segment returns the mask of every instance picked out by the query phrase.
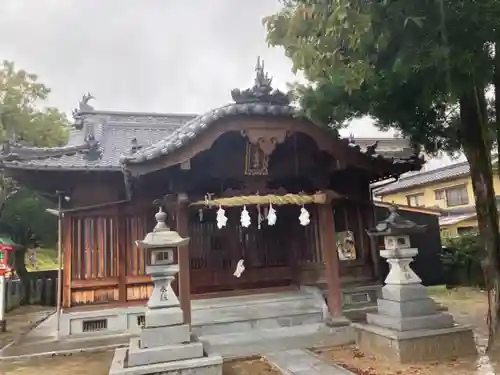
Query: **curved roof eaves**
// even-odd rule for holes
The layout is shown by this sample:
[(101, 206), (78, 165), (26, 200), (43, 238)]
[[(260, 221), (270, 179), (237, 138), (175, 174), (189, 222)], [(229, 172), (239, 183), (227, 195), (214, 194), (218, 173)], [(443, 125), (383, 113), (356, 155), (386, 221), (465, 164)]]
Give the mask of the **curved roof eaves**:
[(256, 102), (258, 103), (235, 103), (226, 105), (212, 110), (191, 120), (182, 125), (171, 134), (161, 140), (133, 155), (121, 155), (120, 162), (124, 164), (137, 164), (166, 155), (188, 143), (202, 133), (215, 122), (223, 118), (235, 115), (287, 116), (300, 116), (300, 112), (296, 108), (291, 106)]

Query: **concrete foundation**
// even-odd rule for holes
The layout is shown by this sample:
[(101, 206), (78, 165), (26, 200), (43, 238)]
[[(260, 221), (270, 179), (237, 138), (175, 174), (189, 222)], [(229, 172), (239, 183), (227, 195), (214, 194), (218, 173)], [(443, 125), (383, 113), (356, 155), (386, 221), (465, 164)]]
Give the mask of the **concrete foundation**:
[(400, 332), (371, 325), (356, 323), (352, 323), (355, 330), (356, 342), (361, 351), (385, 357), (400, 363), (412, 363), (430, 361), (435, 361), (466, 356), (476, 354), (476, 348), (471, 327), (461, 326), (431, 330), (424, 330)]
[[(276, 351), (324, 346), (352, 344), (354, 340), (354, 332), (346, 318), (328, 322), (329, 326), (325, 325), (324, 313), (326, 306), (319, 289), (311, 287), (296, 290), (228, 297), (192, 300), (192, 322), (191, 333), (204, 343), (206, 352), (220, 354), (224, 359), (246, 356), (258, 355)], [(131, 337), (142, 338), (145, 347), (149, 345), (173, 344), (176, 339), (183, 343), (187, 336), (184, 324), (159, 328), (163, 334), (155, 335), (145, 319), (144, 307), (133, 306), (128, 308), (117, 308), (92, 311), (72, 312), (72, 323), (78, 330), (71, 335), (57, 339), (55, 335), (56, 319), (52, 316), (14, 345), (3, 351), (2, 356), (13, 357), (36, 354), (50, 356), (58, 352), (69, 352), (81, 349), (90, 350), (95, 347), (109, 347), (115, 345), (128, 346)], [(107, 329), (82, 333), (83, 321), (108, 319)], [(116, 319), (132, 328), (129, 332), (121, 333), (111, 329)], [(365, 293), (365, 286), (362, 290), (353, 289), (352, 293)]]
[[(198, 336), (222, 334), (259, 329), (268, 329), (318, 323), (324, 321), (327, 308), (325, 302), (319, 289), (314, 287), (301, 287), (301, 290), (285, 292), (265, 293), (234, 297), (227, 297), (192, 300), (192, 332)], [(138, 335), (147, 320), (150, 327), (155, 319), (152, 315), (145, 319), (146, 311), (146, 306), (131, 306), (129, 307), (103, 308), (94, 310), (62, 312), (59, 338), (79, 338), (100, 336), (112, 334), (127, 334)], [(380, 285), (368, 285), (343, 289), (344, 310), (351, 312), (361, 311), (370, 306), (374, 306), (376, 299), (380, 292)], [(165, 321), (183, 322), (180, 310), (165, 320), (161, 319), (159, 324), (163, 325)], [(106, 323), (93, 327), (87, 323), (92, 321), (104, 321)]]

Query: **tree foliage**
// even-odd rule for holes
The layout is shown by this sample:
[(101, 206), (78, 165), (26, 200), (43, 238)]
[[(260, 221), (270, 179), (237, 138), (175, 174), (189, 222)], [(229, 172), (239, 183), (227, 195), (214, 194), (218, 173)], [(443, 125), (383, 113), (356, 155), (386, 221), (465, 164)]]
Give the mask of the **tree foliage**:
[[(50, 89), (38, 81), (37, 75), (15, 68), (14, 62), (4, 61), (0, 65), (0, 143), (15, 142), (30, 146), (43, 147), (50, 147), (64, 144), (67, 138), (69, 127), (69, 123), (65, 114), (54, 108), (41, 108), (40, 106), (48, 97)], [(28, 245), (34, 235), (53, 245), (56, 226), (53, 218), (44, 211), (48, 206), (48, 202), (33, 192), (18, 185), (15, 181), (6, 177), (0, 171), (0, 223), (3, 229), (7, 229), (12, 236), (23, 245)]]
[(32, 247), (35, 243), (45, 247), (55, 247), (57, 240), (57, 217), (45, 211), (54, 205), (43, 197), (36, 193), (24, 187), (22, 187), (18, 193), (5, 203), (4, 209), (0, 218), (0, 230), (10, 235), (15, 242), (25, 246)]
[(44, 84), (38, 82), (37, 76), (22, 70), (17, 70), (13, 62), (5, 61), (0, 65), (0, 138), (4, 141), (15, 136), (16, 140), (38, 147), (49, 147), (63, 144), (67, 138), (69, 125), (66, 115), (55, 108), (40, 108), (39, 105), (48, 98), (50, 91)]
[[(496, 289), (490, 336), (492, 342), (499, 325), (496, 317), (500, 315), (500, 240), (498, 232), (498, 217), (494, 196), (491, 162), (491, 147), (494, 140), (500, 140), (499, 112), (500, 104), (500, 53), (496, 56), (494, 47), (500, 39), (500, 2), (493, 0), (380, 0), (287, 0), (281, 11), (264, 19), (270, 45), (283, 47), (287, 56), (291, 58), (294, 69), (303, 71), (309, 81), (308, 85), (295, 85), (301, 108), (316, 122), (338, 128), (354, 117), (365, 115), (372, 116), (381, 129), (394, 128), (412, 141), (414, 145), (432, 153), (439, 151), (463, 151), (469, 161), (478, 217), (479, 230), (485, 246), (487, 255), (484, 265), (488, 285)], [(499, 94), (488, 101), (486, 93), (491, 87)]]
[(475, 2), (468, 0), (350, 1), (299, 1), (288, 1), (281, 12), (265, 19), (271, 45), (283, 46), (288, 57), (292, 59), (294, 69), (303, 71), (312, 85), (297, 86), (303, 109), (317, 122), (337, 127), (342, 126), (346, 120), (366, 114), (372, 115), (383, 130), (394, 126), (431, 152), (438, 150), (455, 150), (460, 148), (457, 131), (458, 97), (473, 86), (485, 87), (492, 82), (493, 72), (492, 46), (500, 13), (500, 4), (494, 1)]

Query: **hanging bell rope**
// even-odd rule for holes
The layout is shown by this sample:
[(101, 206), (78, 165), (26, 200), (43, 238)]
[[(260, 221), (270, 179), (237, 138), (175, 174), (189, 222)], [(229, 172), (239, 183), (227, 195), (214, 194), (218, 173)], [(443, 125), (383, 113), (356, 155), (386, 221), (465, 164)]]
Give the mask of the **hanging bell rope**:
[[(192, 206), (202, 205), (211, 206), (235, 207), (249, 205), (265, 205), (269, 204), (276, 205), (300, 205), (300, 206), (308, 204), (324, 204), (328, 202), (330, 198), (328, 194), (329, 193), (319, 192), (312, 195), (298, 194), (272, 195), (261, 195), (239, 196), (214, 199), (207, 199), (191, 203)], [(339, 194), (337, 198), (341, 198)]]

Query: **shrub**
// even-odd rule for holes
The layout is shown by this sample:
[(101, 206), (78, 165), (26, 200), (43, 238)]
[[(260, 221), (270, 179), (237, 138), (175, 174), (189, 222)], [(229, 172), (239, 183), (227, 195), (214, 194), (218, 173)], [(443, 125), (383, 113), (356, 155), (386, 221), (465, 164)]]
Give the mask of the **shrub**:
[(443, 260), (447, 263), (449, 275), (449, 284), (458, 285), (465, 285), (484, 286), (484, 277), (481, 265), (482, 260), (486, 254), (480, 236), (472, 234), (462, 236), (443, 240)]

